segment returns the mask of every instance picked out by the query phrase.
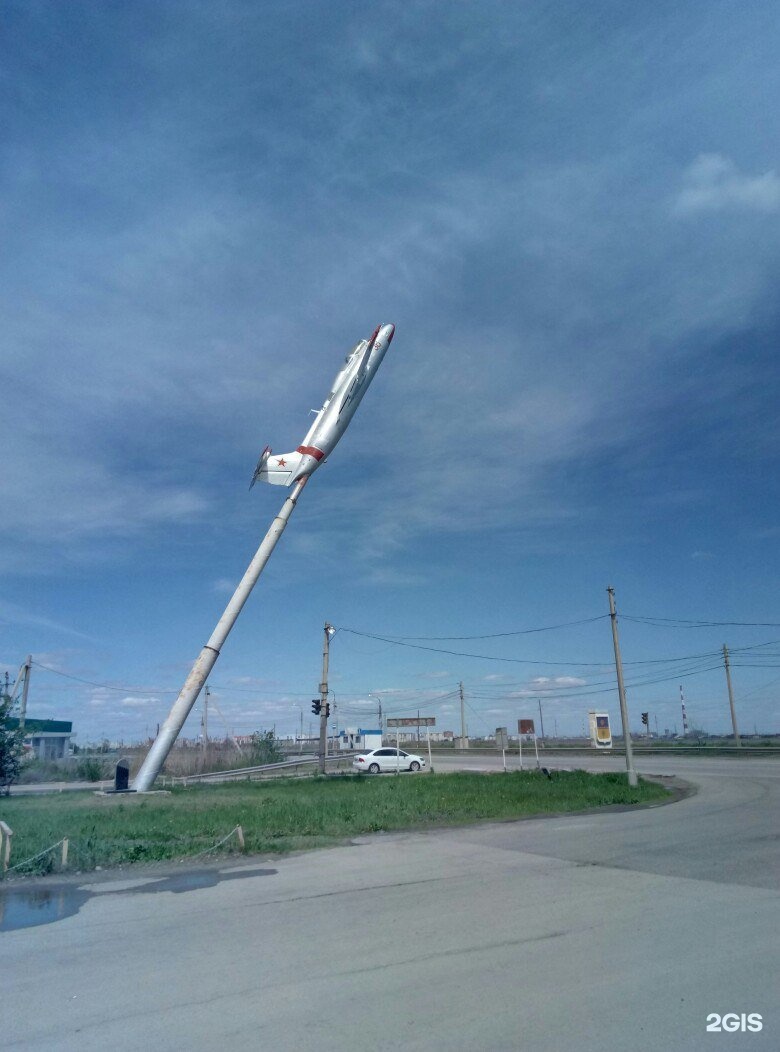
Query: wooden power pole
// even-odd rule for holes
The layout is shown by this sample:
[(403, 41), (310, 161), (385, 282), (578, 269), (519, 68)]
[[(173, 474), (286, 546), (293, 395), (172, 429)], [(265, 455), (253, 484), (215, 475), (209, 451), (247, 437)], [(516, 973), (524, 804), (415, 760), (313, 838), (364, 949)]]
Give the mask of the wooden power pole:
[(741, 742), (736, 719), (730, 670), (729, 656), (726, 644), (724, 642), (723, 646), (724, 664), (725, 668), (730, 710), (733, 732), (736, 746), (741, 748)]
[(638, 782), (633, 760), (633, 754), (623, 675), (622, 661), (619, 643), (614, 588), (608, 587), (609, 602), (618, 689), (623, 733), (625, 745), (628, 782), (631, 787), (637, 786)]

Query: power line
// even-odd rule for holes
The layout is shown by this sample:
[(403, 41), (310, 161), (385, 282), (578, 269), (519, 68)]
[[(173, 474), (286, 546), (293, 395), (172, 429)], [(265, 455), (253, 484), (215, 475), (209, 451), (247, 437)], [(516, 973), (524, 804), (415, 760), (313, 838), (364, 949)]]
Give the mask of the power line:
[(620, 619), (661, 627), (677, 627), (681, 626), (697, 628), (714, 627), (780, 627), (780, 623), (766, 622), (714, 621), (656, 617), (649, 615), (631, 616), (621, 612)]
[(37, 667), (54, 674), (73, 681), (92, 686), (124, 693), (131, 693), (148, 696), (160, 694), (177, 694), (179, 690), (169, 689), (151, 689), (132, 687), (117, 686), (109, 684), (101, 683), (78, 677), (44, 665), (37, 661), (31, 662)]
[(493, 661), (499, 661), (523, 664), (548, 665), (582, 667), (602, 667), (608, 662), (580, 662), (548, 661), (505, 657), (477, 654), (432, 647), (364, 632), (343, 628), (341, 631), (365, 638), (375, 639), (392, 645), (454, 656)]
[[(396, 636), (369, 636), (384, 641), (463, 641), (502, 638), (557, 630), (603, 620), (610, 615), (600, 615), (590, 618), (549, 626), (478, 635), (452, 636), (416, 636), (412, 635)], [(356, 635), (369, 635), (343, 627), (341, 631), (349, 632)]]

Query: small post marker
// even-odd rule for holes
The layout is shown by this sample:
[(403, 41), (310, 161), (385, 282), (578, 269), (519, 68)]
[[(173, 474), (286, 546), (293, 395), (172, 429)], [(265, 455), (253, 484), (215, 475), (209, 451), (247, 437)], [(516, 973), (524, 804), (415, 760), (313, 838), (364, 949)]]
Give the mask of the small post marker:
[(69, 845), (69, 838), (64, 838), (62, 842), (62, 847), (61, 864), (63, 869), (67, 868)]
[(241, 824), (236, 827), (237, 840), (238, 839), (241, 850), (244, 851), (245, 849), (245, 840)]
[(0, 820), (0, 858), (2, 861), (2, 869), (4, 873), (8, 870), (11, 853), (11, 838), (13, 833), (9, 826), (4, 822)]

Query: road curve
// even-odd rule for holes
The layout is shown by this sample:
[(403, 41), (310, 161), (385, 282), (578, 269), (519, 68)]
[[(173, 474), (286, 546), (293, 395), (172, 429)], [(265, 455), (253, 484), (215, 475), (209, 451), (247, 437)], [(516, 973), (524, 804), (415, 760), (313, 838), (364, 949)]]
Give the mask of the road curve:
[[(697, 784), (698, 792), (676, 804), (634, 811), (483, 825), (424, 833), (370, 836), (347, 846), (280, 859), (261, 859), (159, 877), (150, 871), (85, 881), (61, 892), (64, 920), (0, 934), (0, 967), (4, 985), (3, 1048), (52, 1050), (117, 1048), (320, 1050), (348, 1048), (474, 1050), (642, 1050), (777, 1048), (780, 1020), (776, 1006), (778, 895), (777, 890), (780, 763), (679, 759), (652, 760), (660, 774), (674, 772)], [(705, 1031), (709, 1014), (760, 1013), (762, 1031), (716, 1037)]]

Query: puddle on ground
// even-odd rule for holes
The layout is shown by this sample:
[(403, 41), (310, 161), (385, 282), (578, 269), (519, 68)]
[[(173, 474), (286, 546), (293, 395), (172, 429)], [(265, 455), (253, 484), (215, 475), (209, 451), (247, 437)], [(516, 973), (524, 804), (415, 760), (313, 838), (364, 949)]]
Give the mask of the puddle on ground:
[(183, 893), (215, 886), (228, 881), (277, 874), (275, 868), (248, 868), (226, 872), (218, 870), (199, 870), (176, 873), (163, 878), (149, 880), (138, 886), (116, 890), (101, 890), (100, 886), (85, 887), (71, 884), (54, 886), (20, 887), (0, 889), (0, 931), (9, 931), (49, 924), (75, 915), (91, 897), (105, 898), (114, 895), (156, 894), (162, 892)]

